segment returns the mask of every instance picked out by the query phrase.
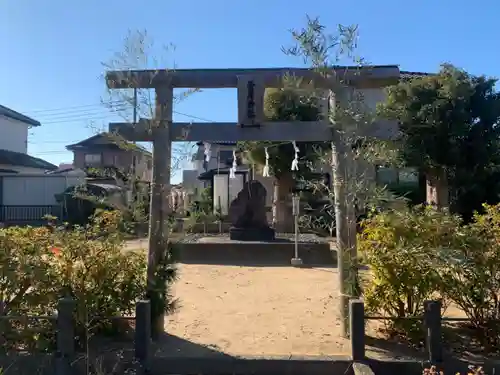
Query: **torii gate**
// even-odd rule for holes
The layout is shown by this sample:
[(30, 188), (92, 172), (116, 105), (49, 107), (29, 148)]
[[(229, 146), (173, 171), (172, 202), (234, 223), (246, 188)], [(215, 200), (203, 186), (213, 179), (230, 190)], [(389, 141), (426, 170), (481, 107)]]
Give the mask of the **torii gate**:
[[(106, 74), (107, 86), (111, 89), (154, 88), (156, 92), (156, 103), (155, 118), (151, 120), (140, 120), (138, 124), (122, 123), (112, 123), (109, 127), (109, 131), (116, 131), (128, 140), (140, 142), (149, 141), (153, 142), (153, 168), (150, 216), (148, 267), (148, 288), (152, 287), (153, 273), (158, 261), (165, 251), (168, 233), (167, 222), (171, 209), (168, 203), (170, 186), (171, 142), (176, 141), (279, 141), (297, 141), (308, 142), (332, 140), (332, 133), (328, 119), (329, 102), (323, 104), (323, 116), (321, 121), (305, 122), (265, 122), (263, 104), (265, 87), (283, 87), (285, 77), (294, 77), (300, 85), (326, 91), (331, 101), (334, 96), (331, 90), (337, 86), (337, 77), (341, 76), (343, 82), (359, 87), (380, 87), (399, 80), (399, 68), (395, 65), (382, 66), (350, 67), (336, 67), (331, 70), (331, 78), (315, 70), (304, 68), (219, 69), (142, 70), (138, 71), (113, 71)], [(172, 123), (174, 88), (237, 88), (238, 104), (238, 123)]]

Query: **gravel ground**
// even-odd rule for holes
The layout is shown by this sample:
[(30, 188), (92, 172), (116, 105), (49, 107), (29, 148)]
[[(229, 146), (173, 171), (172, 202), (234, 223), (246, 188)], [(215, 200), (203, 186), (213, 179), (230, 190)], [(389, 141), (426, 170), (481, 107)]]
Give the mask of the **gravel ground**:
[[(179, 264), (179, 280), (174, 284), (173, 293), (180, 303), (177, 312), (169, 317), (165, 325), (166, 341), (158, 347), (155, 356), (211, 356), (223, 354), (234, 356), (256, 355), (269, 356), (295, 355), (299, 356), (318, 355), (347, 355), (350, 349), (350, 342), (342, 337), (340, 331), (338, 273), (336, 268), (250, 267), (219, 265)], [(394, 356), (393, 348), (385, 350), (368, 347), (370, 355), (383, 358)], [(147, 240), (128, 241), (127, 248), (147, 248)], [(318, 242), (323, 240), (313, 235), (305, 234), (299, 240), (306, 242)], [(216, 235), (188, 235), (184, 240), (195, 241)], [(278, 236), (278, 238), (292, 239), (293, 235)], [(369, 331), (373, 334), (370, 323)]]
[(345, 354), (349, 351), (349, 341), (340, 337), (340, 322), (338, 312), (338, 294), (336, 286), (337, 269), (298, 269), (290, 267), (248, 267), (180, 264), (179, 269), (180, 280), (174, 285), (174, 294), (179, 300), (180, 306), (177, 312), (171, 316), (165, 326), (166, 332), (178, 338), (177, 345), (170, 345), (164, 352), (173, 355), (197, 355), (208, 356), (220, 352), (233, 356), (248, 355), (322, 355)]

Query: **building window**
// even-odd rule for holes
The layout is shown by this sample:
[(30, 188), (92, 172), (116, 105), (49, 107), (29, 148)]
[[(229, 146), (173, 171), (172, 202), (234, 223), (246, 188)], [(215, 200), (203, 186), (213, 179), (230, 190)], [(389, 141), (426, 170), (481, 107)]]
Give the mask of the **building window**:
[(383, 185), (388, 185), (411, 184), (418, 184), (419, 180), (419, 175), (417, 170), (413, 168), (403, 168), (399, 169), (379, 166), (376, 170), (376, 179), (378, 184)]
[(398, 180), (398, 170), (394, 168), (384, 167), (378, 167), (376, 171), (376, 179), (378, 184), (384, 185), (388, 185), (397, 184)]
[(398, 179), (400, 184), (401, 183), (418, 184), (419, 182), (419, 174), (417, 170), (412, 168), (407, 168), (399, 170)]
[(88, 165), (92, 165), (101, 164), (101, 160), (102, 160), (101, 154), (85, 154), (85, 164)]

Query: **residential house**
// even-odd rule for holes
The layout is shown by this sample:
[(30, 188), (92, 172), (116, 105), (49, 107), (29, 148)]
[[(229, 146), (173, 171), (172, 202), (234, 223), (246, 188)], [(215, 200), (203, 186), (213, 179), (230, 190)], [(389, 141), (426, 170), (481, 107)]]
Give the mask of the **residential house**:
[(0, 105), (0, 173), (44, 173), (48, 171), (57, 169), (57, 166), (38, 158), (28, 155), (27, 151), (28, 141), (28, 132), (31, 127), (37, 127), (41, 125), (40, 122), (4, 106)]
[(86, 139), (77, 143), (66, 146), (68, 150), (73, 152), (73, 168), (86, 170), (89, 168), (114, 168), (119, 171), (128, 175), (134, 174), (138, 181), (150, 182), (152, 173), (152, 157), (151, 153), (138, 145), (128, 142), (114, 134), (103, 132)]
[[(193, 193), (198, 194), (203, 189), (212, 186), (214, 175), (229, 175), (229, 170), (232, 165), (233, 159), (233, 151), (236, 145), (235, 143), (221, 141), (221, 142), (211, 144), (210, 159), (208, 162), (205, 156), (204, 142), (197, 142), (197, 150), (192, 157), (191, 162), (192, 168), (183, 171), (183, 185), (185, 189)], [(240, 166), (237, 173), (247, 174), (248, 170), (246, 166)], [(238, 165), (241, 165), (241, 160), (237, 159)]]
[(60, 217), (61, 209), (55, 199), (55, 194), (60, 193), (71, 183), (76, 183), (74, 179), (63, 176), (52, 176), (46, 173), (56, 170), (57, 166), (39, 158), (28, 155), (27, 151), (29, 128), (41, 126), (40, 122), (4, 106), (0, 106), (0, 222), (7, 225), (14, 224), (35, 224), (45, 221), (41, 218), (47, 214)]
[[(233, 163), (233, 154), (236, 144), (222, 141), (217, 143), (211, 143), (210, 160), (206, 161), (204, 142), (197, 142), (198, 149), (192, 158), (192, 169), (183, 171), (183, 185), (185, 192), (198, 198), (203, 189), (217, 187), (213, 191), (214, 204), (221, 207), (223, 213), (226, 213), (229, 204), (237, 195), (249, 177), (248, 175), (249, 171), (248, 166), (242, 164), (241, 157), (237, 154), (237, 162), (236, 179), (229, 178), (230, 169)], [(270, 194), (267, 199), (271, 202)]]

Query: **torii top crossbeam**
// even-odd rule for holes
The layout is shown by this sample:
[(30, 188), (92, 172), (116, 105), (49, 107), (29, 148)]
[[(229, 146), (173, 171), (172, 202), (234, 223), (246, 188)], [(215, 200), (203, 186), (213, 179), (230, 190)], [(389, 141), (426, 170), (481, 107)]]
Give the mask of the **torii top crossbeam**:
[[(166, 84), (176, 88), (231, 88), (238, 87), (238, 76), (252, 76), (259, 79), (265, 87), (283, 87), (283, 76), (288, 75), (303, 79), (309, 82), (314, 81), (316, 88), (331, 89), (331, 82), (316, 70), (305, 68), (254, 68), (234, 69), (186, 69), (164, 70), (145, 70), (111, 71), (106, 74), (106, 81), (109, 88), (119, 89), (132, 88), (155, 88)], [(399, 79), (399, 67), (395, 65), (384, 65), (382, 66), (364, 66), (360, 67), (344, 66), (337, 66), (327, 71), (333, 76), (342, 77), (342, 80), (364, 82)]]
[[(249, 140), (262, 141), (323, 141), (332, 139), (328, 121), (328, 105), (323, 102), (323, 112), (321, 121), (303, 122), (266, 122), (263, 107), (265, 87), (284, 87), (286, 77), (293, 77), (294, 87), (301, 86), (327, 91), (335, 89), (338, 82), (358, 87), (380, 87), (398, 82), (400, 73), (397, 65), (385, 65), (387, 66), (337, 67), (323, 71), (304, 68), (219, 69), (189, 69), (167, 70), (115, 71), (106, 73), (106, 81), (109, 89), (152, 88), (156, 89), (156, 117), (153, 121), (145, 119), (134, 125), (125, 123), (110, 124), (110, 131), (117, 131), (131, 141), (152, 141), (156, 138), (154, 122), (158, 125), (161, 120), (170, 123), (168, 141), (228, 141), (233, 142)], [(173, 99), (173, 88), (231, 88), (238, 88), (238, 121), (234, 123), (172, 123)], [(386, 127), (386, 124), (379, 124), (373, 128)]]

